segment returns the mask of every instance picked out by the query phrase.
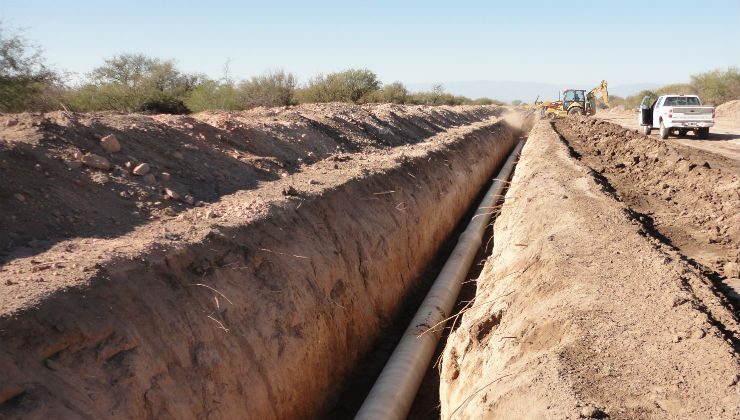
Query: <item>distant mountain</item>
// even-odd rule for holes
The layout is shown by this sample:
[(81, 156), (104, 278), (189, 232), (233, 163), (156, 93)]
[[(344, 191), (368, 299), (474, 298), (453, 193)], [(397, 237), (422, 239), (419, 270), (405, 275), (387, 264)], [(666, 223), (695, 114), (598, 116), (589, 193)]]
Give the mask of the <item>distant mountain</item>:
[[(457, 95), (462, 95), (472, 98), (488, 97), (506, 102), (510, 102), (517, 99), (526, 102), (533, 102), (538, 95), (542, 99), (553, 100), (558, 98), (558, 94), (565, 88), (589, 89), (597, 86), (584, 86), (577, 84), (564, 84), (560, 85), (546, 83), (503, 81), (459, 81), (455, 82), (442, 82), (445, 92)], [(654, 89), (663, 85), (655, 83), (640, 83), (633, 84), (609, 86), (609, 93), (613, 95), (626, 96), (635, 94), (645, 89)], [(431, 90), (434, 83), (417, 83), (407, 85), (408, 89), (413, 92), (426, 91)]]

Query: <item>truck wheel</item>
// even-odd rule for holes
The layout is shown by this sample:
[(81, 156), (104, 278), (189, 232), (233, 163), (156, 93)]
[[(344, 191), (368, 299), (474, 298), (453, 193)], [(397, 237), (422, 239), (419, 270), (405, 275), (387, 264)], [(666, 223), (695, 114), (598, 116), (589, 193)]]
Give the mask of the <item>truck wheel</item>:
[(659, 134), (660, 138), (664, 140), (667, 139), (670, 133), (670, 130), (667, 128), (665, 126), (663, 122), (664, 121), (660, 121), (660, 125)]
[(645, 126), (641, 126), (641, 130), (643, 135), (649, 136), (651, 133), (652, 128), (650, 126), (644, 125)]
[(695, 134), (698, 139), (700, 139), (704, 140), (708, 138), (709, 134), (709, 128), (707, 127), (705, 128), (700, 128), (695, 131)]

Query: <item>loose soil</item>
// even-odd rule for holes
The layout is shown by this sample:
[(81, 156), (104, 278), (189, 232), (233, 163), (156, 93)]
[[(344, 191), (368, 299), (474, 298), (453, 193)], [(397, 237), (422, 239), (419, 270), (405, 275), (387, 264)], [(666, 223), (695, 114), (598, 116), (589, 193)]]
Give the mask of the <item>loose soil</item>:
[[(438, 108), (383, 106), (327, 105), (233, 114), (204, 114), (188, 117), (100, 114), (9, 115), (1, 153), (5, 175), (17, 182), (3, 185), (1, 193), (17, 202), (3, 201), (3, 221), (15, 234), (5, 236), (5, 263), (0, 269), (0, 371), (0, 413), (1, 417), (186, 418), (301, 418), (319, 416), (328, 409), (350, 371), (398, 309), (470, 203), (514, 144), (512, 129), (497, 118), (501, 110), (495, 107)], [(104, 156), (114, 165), (108, 171), (74, 164), (88, 151)], [(114, 132), (123, 149), (107, 156), (100, 147), (99, 138)], [(130, 172), (141, 163), (148, 163), (155, 178), (146, 181)], [(50, 226), (38, 228), (38, 220), (45, 220)]]
[(462, 324), (448, 339), (444, 354), (441, 385), (442, 418), (732, 418), (740, 418), (740, 324), (732, 302), (726, 295), (720, 282), (733, 268), (737, 247), (737, 179), (731, 161), (692, 149), (679, 148), (594, 119), (565, 120), (554, 125), (542, 120), (530, 134), (494, 229), (494, 250), (479, 278), (474, 305), (464, 313)]
[(642, 223), (654, 230), (666, 243), (675, 247), (684, 255), (706, 267), (710, 276), (720, 275), (734, 283), (740, 275), (738, 268), (740, 260), (740, 166), (736, 161), (712, 153), (643, 136), (614, 124), (609, 124), (592, 119), (560, 120), (556, 125), (558, 131), (583, 162), (608, 181), (619, 198), (632, 210)]
[[(678, 144), (718, 154), (740, 162), (740, 115), (736, 115), (737, 102), (732, 101), (717, 108), (717, 116), (715, 120), (715, 126), (710, 129), (710, 134), (707, 140), (700, 140), (691, 134), (680, 137), (669, 137), (668, 141), (673, 144)], [(607, 110), (600, 110), (597, 115), (600, 118), (623, 126), (630, 129), (639, 130), (638, 117), (635, 111), (626, 110), (617, 107)], [(658, 129), (653, 129), (651, 137), (658, 139)]]
[[(339, 103), (272, 109), (261, 109), (236, 113), (210, 112), (188, 116), (56, 113), (0, 115), (0, 175), (12, 182), (0, 184), (0, 255), (5, 261), (46, 251), (55, 244), (70, 238), (112, 238), (129, 232), (152, 221), (169, 219), (192, 206), (216, 202), (222, 196), (245, 190), (273, 190), (270, 183), (298, 172), (315, 172), (316, 184), (301, 186), (301, 190), (321, 190), (320, 184), (332, 184), (333, 166), (354, 167), (357, 159), (370, 160), (376, 155), (399, 146), (414, 144), (446, 129), (484, 120), (501, 112), (497, 107), (403, 107), (390, 105), (346, 106)], [(112, 169), (105, 171), (80, 165), (79, 155), (98, 154), (110, 162)], [(116, 136), (123, 147), (118, 153), (106, 154), (100, 143), (100, 138), (112, 134)], [(151, 167), (149, 177), (133, 175), (132, 169), (141, 163)], [(314, 170), (312, 165), (329, 159), (329, 164)], [(359, 153), (356, 160), (348, 154)]]

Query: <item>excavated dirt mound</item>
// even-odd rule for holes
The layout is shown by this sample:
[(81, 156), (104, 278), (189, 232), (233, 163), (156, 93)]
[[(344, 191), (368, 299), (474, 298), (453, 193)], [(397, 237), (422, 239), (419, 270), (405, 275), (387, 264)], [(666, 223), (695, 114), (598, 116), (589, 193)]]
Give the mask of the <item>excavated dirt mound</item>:
[(736, 123), (740, 123), (740, 100), (733, 100), (720, 105), (716, 107), (716, 116), (722, 118), (733, 119)]
[[(477, 297), (465, 314), (461, 325), (449, 338), (443, 356), (441, 385), (442, 419), (513, 418), (740, 418), (740, 323), (732, 305), (716, 283), (711, 271), (687, 256), (660, 232), (661, 224), (630, 206), (662, 199), (674, 215), (661, 215), (662, 220), (685, 217), (671, 202), (698, 207), (697, 213), (687, 208), (686, 219), (697, 223), (695, 232), (714, 229), (713, 245), (733, 244), (737, 214), (735, 175), (675, 153), (677, 149), (608, 124), (586, 119), (556, 123), (563, 139), (548, 122), (540, 122), (531, 132), (494, 229), (494, 250), (478, 280)], [(717, 222), (704, 222), (699, 211), (710, 212)], [(694, 198), (692, 202), (683, 201), (689, 190)], [(674, 189), (669, 198), (661, 191)]]
[[(363, 156), (405, 144), (414, 144), (446, 129), (485, 119), (501, 112), (495, 107), (407, 107), (388, 105), (347, 106), (342, 104), (326, 104), (233, 113), (203, 113), (190, 116), (54, 113), (5, 115), (0, 119), (0, 175), (11, 182), (0, 183), (0, 260), (43, 252), (63, 239), (77, 237), (108, 238), (127, 233), (153, 220), (170, 218), (196, 204), (215, 202), (222, 196), (242, 190), (253, 189), (301, 170), (308, 165), (330, 158), (347, 161), (342, 154), (362, 152)], [(111, 168), (102, 170), (80, 164), (80, 158), (89, 153), (105, 158)], [(117, 138), (121, 151), (107, 154), (100, 140), (111, 133)], [(136, 176), (133, 170), (142, 163), (149, 167), (148, 175)], [(330, 174), (316, 174), (320, 177), (332, 178)]]
[(640, 135), (614, 124), (584, 118), (558, 121), (556, 127), (583, 161), (608, 180), (623, 201), (634, 211), (644, 224), (648, 225), (684, 254), (712, 270), (731, 279), (740, 277), (737, 266), (740, 261), (740, 168), (735, 161), (707, 152)]
[[(1, 153), (5, 174), (26, 174), (1, 189), (16, 201), (12, 206), (3, 200), (3, 222), (17, 234), (6, 241), (6, 262), (0, 269), (0, 418), (84, 417), (101, 418), (304, 418), (325, 413), (353, 365), (365, 354), (472, 201), (514, 145), (511, 127), (495, 117), (501, 110), (494, 107), (446, 108), (326, 105), (233, 114), (201, 114), (192, 118), (103, 114), (15, 115)], [(105, 156), (114, 164), (109, 170), (75, 166), (74, 152), (103, 154), (98, 138), (114, 131), (123, 150)], [(147, 183), (129, 169), (148, 162), (155, 178)], [(72, 213), (81, 225), (56, 224), (55, 210)], [(28, 231), (53, 233), (34, 244), (24, 244)], [(51, 225), (48, 229), (35, 226), (40, 220)]]

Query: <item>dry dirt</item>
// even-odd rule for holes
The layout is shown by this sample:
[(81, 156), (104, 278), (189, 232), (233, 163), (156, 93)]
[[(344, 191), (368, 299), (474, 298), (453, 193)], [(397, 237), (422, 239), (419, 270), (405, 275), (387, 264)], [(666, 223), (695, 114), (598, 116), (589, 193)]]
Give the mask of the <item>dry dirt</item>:
[[(710, 134), (708, 140), (700, 140), (695, 138), (690, 134), (682, 138), (669, 137), (669, 142), (699, 149), (721, 155), (740, 162), (740, 110), (740, 101), (732, 101), (717, 107), (715, 126), (710, 129)], [(614, 109), (600, 110), (597, 116), (602, 119), (621, 125), (627, 128), (636, 130), (640, 128), (636, 111), (625, 110), (624, 108), (619, 107)], [(650, 137), (658, 139), (658, 130), (654, 129)]]
[[(493, 106), (444, 108), (328, 105), (228, 114), (201, 114), (190, 117), (100, 114), (3, 115), (1, 171), (11, 182), (0, 186), (4, 261), (0, 274), (0, 417), (179, 418), (303, 418), (319, 415), (330, 407), (346, 376), (394, 313), (471, 202), (513, 145), (513, 131), (496, 117), (502, 110)], [(109, 170), (94, 169), (74, 163), (87, 152), (104, 156), (113, 164)], [(123, 150), (110, 154), (104, 153), (98, 139), (112, 133), (117, 136)], [(154, 180), (131, 174), (141, 163), (148, 163)]]
[(740, 276), (737, 265), (740, 261), (740, 167), (737, 161), (715, 154), (642, 136), (614, 124), (609, 124), (592, 119), (558, 121), (556, 128), (583, 162), (608, 181), (617, 195), (643, 224), (649, 227), (667, 243), (677, 248), (681, 253), (709, 269), (708, 275), (720, 274), (735, 284)]
[[(62, 240), (79, 237), (108, 238), (122, 235), (154, 220), (167, 219), (197, 204), (216, 202), (221, 196), (244, 190), (258, 189), (298, 171), (306, 173), (312, 164), (332, 158), (343, 167), (354, 166), (352, 158), (343, 154), (360, 153), (361, 159), (371, 159), (374, 154), (399, 146), (416, 143), (446, 129), (482, 120), (500, 111), (493, 108), (444, 108), (400, 107), (391, 105), (352, 107), (336, 104), (327, 104), (278, 109), (260, 109), (239, 113), (204, 113), (188, 116), (53, 113), (8, 115), (0, 116), (0, 174), (12, 182), (0, 184), (0, 256), (8, 260), (45, 251)], [(105, 171), (79, 165), (78, 156), (88, 153), (106, 157), (112, 167)], [(109, 134), (116, 135), (123, 148), (118, 153), (106, 154), (99, 140)], [(149, 176), (135, 176), (131, 169), (145, 162), (151, 167)], [(333, 171), (319, 168), (317, 176), (331, 180)], [(322, 188), (306, 184), (300, 190), (317, 190)], [(165, 188), (175, 192), (177, 199), (165, 193)]]
[[(461, 218), (513, 146), (517, 133), (498, 107), (433, 107), (328, 104), (185, 116), (63, 113), (0, 115), (0, 174), (10, 181), (0, 184), (0, 411), (0, 418), (305, 418), (349, 415), (357, 402), (336, 403), (352, 372), (362, 372), (373, 343), (389, 343), (380, 337), (418, 287)], [(740, 418), (740, 328), (736, 290), (740, 290), (740, 164), (740, 126), (731, 125), (738, 106), (719, 107), (718, 125), (709, 141), (646, 138), (625, 127), (590, 118), (539, 122), (531, 132), (493, 231), (494, 249), (478, 278), (474, 301), (444, 347), (440, 383), (441, 418)], [(629, 126), (636, 116), (620, 109), (599, 116)], [(106, 152), (100, 139), (114, 134), (122, 150)], [(437, 413), (422, 406), (416, 413)], [(424, 385), (434, 388), (433, 374)]]
[(737, 165), (722, 157), (641, 136), (617, 126), (588, 119), (558, 121), (555, 128), (543, 120), (530, 133), (504, 205), (494, 225), (494, 249), (479, 279), (474, 305), (464, 313), (462, 324), (448, 340), (444, 354), (441, 383), (442, 418), (661, 418), (740, 418), (740, 327), (735, 304), (723, 293), (721, 280), (737, 267), (728, 262), (737, 261), (738, 197)]

